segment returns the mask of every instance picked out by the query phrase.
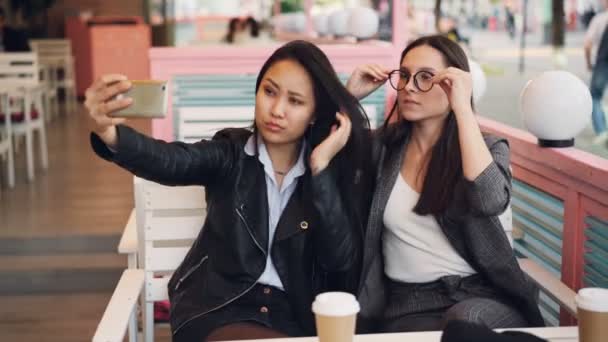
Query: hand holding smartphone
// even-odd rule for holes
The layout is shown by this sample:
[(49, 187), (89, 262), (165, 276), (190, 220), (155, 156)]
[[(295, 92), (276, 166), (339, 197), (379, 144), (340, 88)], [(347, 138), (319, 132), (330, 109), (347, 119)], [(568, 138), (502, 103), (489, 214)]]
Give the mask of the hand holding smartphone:
[(119, 99), (127, 97), (134, 101), (127, 107), (122, 109), (108, 114), (108, 116), (119, 118), (164, 118), (167, 111), (167, 98), (168, 96), (167, 81), (153, 80), (131, 80), (131, 88), (123, 93), (116, 95), (115, 99)]

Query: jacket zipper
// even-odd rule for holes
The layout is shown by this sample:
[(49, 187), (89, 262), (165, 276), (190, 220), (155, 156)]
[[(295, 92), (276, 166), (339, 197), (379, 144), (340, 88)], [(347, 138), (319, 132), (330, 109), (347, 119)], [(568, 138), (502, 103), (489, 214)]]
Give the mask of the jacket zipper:
[(241, 219), (245, 225), (250, 236), (258, 248), (263, 252), (264, 256), (267, 256), (267, 253), (265, 249), (260, 246), (260, 245), (253, 235), (251, 231), (251, 229), (240, 210), (240, 208), (235, 208), (237, 214)]
[(208, 256), (204, 256), (201, 261), (193, 267), (184, 275), (179, 279), (174, 288), (174, 290), (178, 290), (182, 283), (208, 259)]
[(237, 300), (251, 290), (257, 283), (257, 281), (256, 281), (245, 290), (236, 296), (222, 304), (215, 307), (204, 312), (191, 317), (183, 323), (178, 327), (176, 329), (173, 333), (174, 336), (183, 326), (184, 326), (191, 321), (195, 319), (213, 311), (218, 310)]
[(315, 272), (316, 268), (315, 266), (315, 262), (313, 261), (312, 265), (312, 269), (311, 274), (312, 272), (311, 279), (311, 288), (314, 290), (312, 291), (316, 290), (315, 283)]
[[(257, 284), (257, 280), (249, 286), (249, 287), (239, 294), (231, 299), (222, 304), (201, 313), (193, 316), (184, 322), (174, 330), (173, 335), (174, 335), (184, 326), (191, 321), (195, 319), (213, 311), (218, 310), (226, 306), (235, 301), (244, 295), (248, 292)], [(264, 256), (267, 256), (266, 250), (261, 247), (251, 232), (250, 226), (248, 224), (239, 208), (235, 208), (237, 214), (245, 225), (250, 236), (253, 240), (257, 247), (263, 252)], [(180, 278), (180, 282), (178, 284), (189, 275), (191, 272), (190, 270), (184, 277)]]

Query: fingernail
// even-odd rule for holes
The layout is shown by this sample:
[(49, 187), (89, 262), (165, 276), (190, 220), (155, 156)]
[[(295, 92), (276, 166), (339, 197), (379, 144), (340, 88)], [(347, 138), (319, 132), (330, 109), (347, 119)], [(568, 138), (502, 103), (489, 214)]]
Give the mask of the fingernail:
[(130, 88), (132, 85), (132, 83), (131, 82), (127, 80), (125, 84), (126, 86)]

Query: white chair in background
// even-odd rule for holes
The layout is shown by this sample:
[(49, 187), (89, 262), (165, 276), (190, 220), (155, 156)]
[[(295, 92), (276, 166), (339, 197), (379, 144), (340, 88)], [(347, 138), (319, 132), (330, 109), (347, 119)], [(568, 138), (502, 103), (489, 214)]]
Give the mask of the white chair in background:
[[(5, 120), (12, 120), (12, 132), (15, 139), (25, 136), (26, 146), (27, 176), (29, 181), (33, 181), (35, 177), (34, 168), (34, 153), (33, 140), (34, 132), (38, 133), (42, 169), (48, 169), (48, 155), (45, 125), (45, 108), (43, 104), (44, 86), (40, 80), (38, 61), (36, 53), (1, 53), (0, 58), (0, 89), (7, 90), (11, 100), (9, 113), (3, 113)], [(17, 150), (17, 142), (12, 146)]]
[[(33, 39), (29, 41), (31, 49), (39, 55), (40, 62), (53, 68), (52, 76), (52, 80), (54, 79), (57, 88), (64, 88), (65, 92), (65, 98), (66, 112), (70, 113), (75, 110), (75, 105), (77, 101), (76, 96), (74, 65), (74, 58), (72, 54), (72, 48), (70, 39)], [(63, 72), (62, 78), (58, 77), (59, 71)]]
[[(7, 183), (9, 188), (13, 188), (15, 184), (13, 145), (13, 140), (12, 125), (11, 120), (7, 120), (6, 116), (5, 118), (4, 130), (0, 130), (0, 156), (6, 161), (7, 165)], [(3, 113), (7, 113), (10, 111), (9, 106), (9, 98), (8, 91), (0, 91), (0, 108)]]
[(43, 98), (46, 111), (45, 119), (47, 123), (53, 120), (57, 116), (59, 115), (58, 88), (56, 84), (57, 80), (56, 79), (57, 77), (54, 66), (46, 64), (39, 62), (40, 75), (40, 79), (42, 84), (44, 85)]

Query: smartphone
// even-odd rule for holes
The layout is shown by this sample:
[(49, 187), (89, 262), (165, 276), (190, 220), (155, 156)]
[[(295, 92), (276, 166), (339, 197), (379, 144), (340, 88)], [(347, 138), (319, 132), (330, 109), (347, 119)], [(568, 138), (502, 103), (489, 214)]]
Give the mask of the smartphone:
[(130, 118), (164, 118), (167, 111), (168, 92), (167, 85), (167, 81), (153, 80), (131, 80), (132, 87), (124, 93), (117, 95), (114, 99), (119, 99), (127, 97), (132, 98), (133, 102), (127, 107), (115, 112), (109, 115), (113, 117)]

